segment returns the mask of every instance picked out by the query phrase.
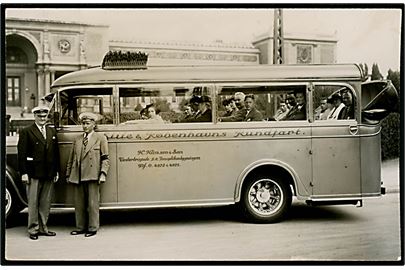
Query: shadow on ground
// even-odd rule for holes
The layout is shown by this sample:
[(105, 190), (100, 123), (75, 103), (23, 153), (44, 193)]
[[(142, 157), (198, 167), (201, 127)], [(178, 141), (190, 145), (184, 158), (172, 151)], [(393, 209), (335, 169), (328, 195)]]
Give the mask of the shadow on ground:
[[(246, 222), (240, 213), (237, 206), (223, 206), (219, 207), (187, 208), (142, 209), (108, 210), (101, 210), (100, 219), (100, 223), (104, 225), (135, 224), (144, 225), (148, 224), (187, 223), (199, 223), (219, 221), (232, 222)], [(345, 208), (355, 206), (323, 206), (315, 207), (300, 203), (296, 203), (291, 206), (289, 213), (283, 222), (294, 222), (298, 221), (302, 222), (335, 221), (349, 221), (357, 219), (359, 217), (350, 214)], [(63, 210), (53, 209), (50, 216), (48, 226), (67, 226), (74, 227), (74, 210)], [(12, 220), (7, 220), (7, 228), (19, 226), (26, 226), (27, 222), (27, 213), (23, 212), (14, 217)]]

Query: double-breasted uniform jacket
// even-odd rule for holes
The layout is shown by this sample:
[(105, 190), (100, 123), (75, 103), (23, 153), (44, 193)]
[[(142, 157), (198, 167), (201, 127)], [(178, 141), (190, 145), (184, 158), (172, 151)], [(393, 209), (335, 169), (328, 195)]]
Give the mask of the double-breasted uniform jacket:
[(83, 134), (80, 135), (74, 140), (67, 165), (66, 176), (68, 182), (77, 184), (81, 181), (98, 180), (101, 173), (107, 175), (110, 164), (109, 159), (107, 138), (102, 134), (93, 132), (89, 139), (85, 150), (83, 150)]
[(46, 141), (45, 139), (35, 123), (21, 130), (19, 134), (18, 151), (19, 171), (21, 175), (26, 174), (31, 178), (40, 179), (49, 179), (55, 177), (60, 168), (59, 159), (59, 151), (56, 130), (48, 126), (45, 127), (46, 133)]

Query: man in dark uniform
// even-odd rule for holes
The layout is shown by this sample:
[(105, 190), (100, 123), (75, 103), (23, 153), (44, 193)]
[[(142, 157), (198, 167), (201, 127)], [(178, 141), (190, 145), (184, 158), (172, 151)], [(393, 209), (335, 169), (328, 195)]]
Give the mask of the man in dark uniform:
[(53, 193), (53, 184), (58, 180), (59, 164), (59, 154), (56, 130), (46, 125), (49, 108), (45, 106), (39, 106), (32, 109), (35, 119), (35, 123), (21, 130), (19, 135), (18, 148), (19, 171), (22, 176), (22, 180), (28, 187), (28, 231), (30, 239), (37, 240), (39, 235), (51, 236), (55, 236), (57, 233), (48, 230), (47, 223), (49, 215), (51, 201)]

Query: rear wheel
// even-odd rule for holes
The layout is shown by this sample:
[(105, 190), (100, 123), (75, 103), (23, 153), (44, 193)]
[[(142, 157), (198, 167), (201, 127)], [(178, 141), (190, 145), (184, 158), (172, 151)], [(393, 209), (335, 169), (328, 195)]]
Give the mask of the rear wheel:
[(242, 190), (241, 207), (246, 218), (250, 221), (261, 223), (272, 223), (280, 221), (285, 215), (291, 205), (292, 197), (291, 190), (288, 184), (287, 184), (281, 179), (271, 176), (258, 175), (253, 177), (247, 181)]

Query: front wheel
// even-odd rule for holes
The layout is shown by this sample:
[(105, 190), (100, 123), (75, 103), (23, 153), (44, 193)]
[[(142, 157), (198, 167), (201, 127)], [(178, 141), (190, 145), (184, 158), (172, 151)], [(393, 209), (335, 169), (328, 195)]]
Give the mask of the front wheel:
[(285, 215), (291, 205), (292, 197), (291, 190), (288, 184), (287, 184), (279, 178), (266, 176), (255, 176), (247, 181), (242, 190), (241, 205), (244, 216), (250, 221), (261, 223), (272, 223), (280, 221)]
[(6, 220), (9, 220), (16, 216), (23, 208), (22, 204), (19, 199), (14, 189), (6, 184), (5, 191), (5, 214)]

